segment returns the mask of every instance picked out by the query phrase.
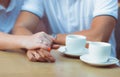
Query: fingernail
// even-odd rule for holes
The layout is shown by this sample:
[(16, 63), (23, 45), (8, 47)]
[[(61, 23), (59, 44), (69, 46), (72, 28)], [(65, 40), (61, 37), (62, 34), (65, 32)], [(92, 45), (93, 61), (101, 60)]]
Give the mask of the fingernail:
[(46, 49), (50, 52), (51, 50), (51, 48)]

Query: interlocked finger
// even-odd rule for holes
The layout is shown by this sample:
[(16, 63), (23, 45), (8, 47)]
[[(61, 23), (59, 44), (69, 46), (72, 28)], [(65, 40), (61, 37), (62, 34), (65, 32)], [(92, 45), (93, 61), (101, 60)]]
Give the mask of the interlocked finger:
[(35, 52), (33, 52), (35, 56), (36, 61), (43, 62), (45, 61), (37, 51)]

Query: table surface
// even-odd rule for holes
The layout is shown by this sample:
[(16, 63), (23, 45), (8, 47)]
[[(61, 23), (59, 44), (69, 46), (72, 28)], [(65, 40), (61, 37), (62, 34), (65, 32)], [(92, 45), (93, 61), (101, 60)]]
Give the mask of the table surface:
[(120, 67), (116, 65), (109, 66), (105, 67), (97, 67), (89, 65), (79, 60), (79, 58), (74, 58), (68, 57), (57, 51), (53, 50), (52, 50), (51, 54), (55, 57), (56, 61), (55, 63), (48, 63), (36, 62), (32, 62), (28, 61), (28, 60), (24, 52), (18, 51), (20, 52), (13, 52), (9, 51), (5, 52), (6, 51), (0, 51), (0, 77), (120, 77)]

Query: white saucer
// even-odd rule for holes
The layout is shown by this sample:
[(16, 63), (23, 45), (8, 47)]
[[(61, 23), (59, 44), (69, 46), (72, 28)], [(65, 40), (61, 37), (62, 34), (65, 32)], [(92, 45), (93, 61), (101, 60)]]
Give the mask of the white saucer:
[(77, 53), (79, 52), (75, 53), (77, 52), (70, 52), (66, 51), (66, 46), (62, 46), (57, 50), (64, 54), (70, 56), (79, 57), (80, 56), (88, 53), (88, 49), (85, 48), (85, 49), (81, 51), (80, 49), (81, 52)]
[(114, 57), (110, 57), (108, 61), (103, 63), (96, 63), (91, 61), (88, 54), (86, 54), (81, 56), (80, 55), (80, 60), (91, 65), (98, 66), (107, 66), (115, 64), (116, 64), (120, 61), (118, 59)]

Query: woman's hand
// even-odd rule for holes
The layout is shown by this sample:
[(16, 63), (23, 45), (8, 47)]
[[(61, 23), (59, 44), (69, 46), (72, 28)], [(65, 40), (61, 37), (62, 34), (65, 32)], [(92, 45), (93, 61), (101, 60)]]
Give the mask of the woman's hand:
[(40, 32), (33, 35), (29, 36), (26, 36), (25, 40), (24, 38), (23, 40), (23, 46), (27, 49), (33, 49), (31, 50), (36, 49), (41, 49), (42, 48), (47, 50), (50, 49), (53, 42), (54, 38), (47, 34), (43, 32)]

